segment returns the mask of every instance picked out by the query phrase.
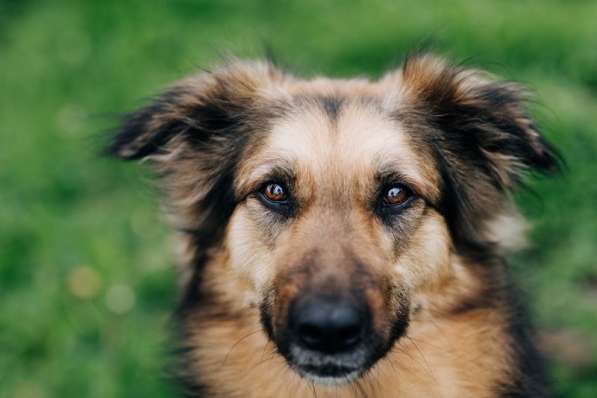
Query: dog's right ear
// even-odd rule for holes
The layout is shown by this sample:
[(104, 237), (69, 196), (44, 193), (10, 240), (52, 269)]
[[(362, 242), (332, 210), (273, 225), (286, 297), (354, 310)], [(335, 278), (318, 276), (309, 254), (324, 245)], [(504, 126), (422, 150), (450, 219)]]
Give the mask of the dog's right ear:
[(272, 82), (283, 78), (282, 74), (267, 62), (246, 62), (234, 60), (226, 65), (210, 72), (203, 72), (182, 81), (154, 99), (152, 103), (128, 116), (107, 149), (108, 154), (124, 159), (140, 159), (166, 153), (176, 148), (169, 148), (169, 144), (174, 140), (201, 147), (216, 136), (230, 135), (232, 130), (240, 128), (258, 105), (260, 92), (266, 89)]
[(234, 61), (211, 72), (204, 72), (182, 81), (155, 99), (152, 103), (128, 116), (106, 151), (110, 154), (121, 159), (147, 159), (152, 167), (160, 175), (160, 182), (167, 197), (165, 202), (175, 228), (191, 238), (192, 257), (197, 258), (219, 239), (235, 206), (233, 183), (237, 163), (255, 132), (265, 131), (272, 118), (280, 115), (283, 101), (275, 99), (275, 88), (287, 77), (268, 62), (248, 62)]

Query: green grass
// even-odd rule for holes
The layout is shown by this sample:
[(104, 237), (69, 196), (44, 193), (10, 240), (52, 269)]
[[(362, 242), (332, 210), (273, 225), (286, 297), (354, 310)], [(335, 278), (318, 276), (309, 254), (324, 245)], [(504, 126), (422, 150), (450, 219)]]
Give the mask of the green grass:
[(532, 182), (533, 192), (517, 196), (522, 208), (534, 223), (531, 247), (512, 259), (519, 279), (528, 292), (539, 327), (573, 336), (564, 346), (577, 350), (569, 355), (557, 355), (551, 368), (557, 397), (597, 397), (597, 53), (597, 2), (587, 1), (450, 1), (268, 1), (246, 2), (220, 1), (101, 1), (1, 1), (0, 5), (0, 397), (160, 397), (176, 395), (161, 368), (167, 357), (168, 315), (175, 302), (170, 236), (159, 213), (156, 193), (142, 168), (97, 157), (100, 147), (118, 112), (133, 109), (166, 84), (216, 60), (224, 48), (242, 56), (259, 56), (268, 42), (282, 61), (301, 73), (343, 76), (354, 74), (378, 75), (413, 48), (430, 45), (439, 52), (530, 85), (540, 100), (532, 109), (548, 137), (557, 144), (569, 164), (563, 177)]

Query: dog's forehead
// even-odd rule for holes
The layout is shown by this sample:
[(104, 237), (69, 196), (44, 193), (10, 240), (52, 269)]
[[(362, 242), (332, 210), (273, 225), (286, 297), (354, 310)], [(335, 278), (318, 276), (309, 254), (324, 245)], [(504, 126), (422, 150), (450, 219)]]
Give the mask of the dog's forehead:
[[(336, 96), (317, 93), (313, 95), (303, 94), (295, 99), (295, 105), (289, 113), (276, 121), (262, 146), (263, 150), (260, 157), (270, 160), (283, 160), (287, 164), (294, 164), (296, 168), (305, 172), (314, 183), (324, 183), (330, 179), (341, 180), (350, 184), (372, 180), (381, 172), (390, 172), (398, 174), (417, 185), (421, 189), (432, 196), (436, 195), (438, 177), (436, 171), (417, 150), (410, 135), (392, 115), (390, 110), (384, 108), (384, 101), (383, 97), (361, 96)], [(268, 164), (263, 164), (261, 168), (267, 168)]]
[(274, 125), (266, 146), (268, 150), (291, 158), (314, 172), (323, 172), (325, 168), (334, 165), (348, 171), (364, 161), (380, 155), (384, 148), (393, 147), (399, 148), (404, 146), (400, 134), (393, 134), (395, 129), (388, 121), (381, 117), (377, 116), (363, 106), (343, 103), (340, 109), (335, 110), (333, 116), (326, 106), (335, 100), (327, 99), (321, 102), (321, 107), (315, 104), (302, 106), (287, 117)]

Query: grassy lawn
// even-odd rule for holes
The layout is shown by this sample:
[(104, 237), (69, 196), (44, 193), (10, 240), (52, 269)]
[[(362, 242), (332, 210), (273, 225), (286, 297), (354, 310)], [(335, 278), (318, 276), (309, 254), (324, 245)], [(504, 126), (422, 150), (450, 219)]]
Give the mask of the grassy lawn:
[(556, 397), (597, 397), (597, 108), (597, 1), (416, 1), (235, 1), (0, 1), (0, 397), (163, 397), (177, 394), (161, 367), (168, 357), (168, 317), (175, 300), (170, 236), (159, 213), (158, 196), (143, 169), (96, 156), (119, 112), (131, 110), (168, 83), (213, 62), (225, 49), (242, 56), (260, 56), (269, 45), (283, 63), (300, 73), (345, 76), (355, 74), (377, 75), (396, 64), (407, 51), (424, 46), (531, 86), (539, 99), (532, 109), (547, 136), (558, 145), (567, 161), (568, 170), (561, 178), (536, 180), (517, 198), (534, 225), (529, 248), (511, 260), (520, 281), (528, 291), (533, 312), (553, 353), (552, 372)]

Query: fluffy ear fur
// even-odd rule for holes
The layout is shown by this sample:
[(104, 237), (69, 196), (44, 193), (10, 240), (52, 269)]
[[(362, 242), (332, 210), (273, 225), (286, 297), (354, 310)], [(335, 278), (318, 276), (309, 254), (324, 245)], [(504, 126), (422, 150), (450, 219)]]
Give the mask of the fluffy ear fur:
[(198, 247), (205, 251), (217, 239), (233, 209), (235, 201), (232, 185), (236, 163), (255, 132), (264, 131), (268, 122), (280, 111), (280, 104), (270, 103), (272, 96), (262, 94), (272, 86), (285, 78), (270, 63), (233, 61), (211, 72), (204, 72), (182, 81), (155, 99), (152, 103), (128, 116), (107, 150), (114, 156), (125, 159), (147, 159), (161, 176), (176, 227), (193, 239), (193, 247)]
[(513, 83), (498, 81), (481, 72), (451, 65), (439, 58), (428, 55), (418, 55), (407, 60), (399, 73), (400, 89), (406, 105), (398, 111), (400, 118), (413, 121), (412, 126), (421, 129), (426, 127), (427, 131), (423, 133), (427, 145), (431, 147), (444, 180), (442, 210), (447, 218), (457, 243), (466, 243), (470, 247), (487, 244), (489, 239), (486, 227), (497, 216), (501, 216), (510, 204), (507, 192), (519, 184), (525, 171), (550, 172), (558, 169), (558, 157), (551, 145), (543, 138), (528, 114), (525, 103), (527, 96), (524, 90)]
[(247, 62), (232, 60), (227, 64), (213, 71), (200, 73), (183, 80), (159, 96), (149, 105), (128, 115), (108, 149), (109, 154), (125, 159), (140, 159), (169, 151), (168, 143), (174, 138), (182, 136), (191, 144), (200, 146), (216, 136), (231, 136), (230, 131), (240, 127), (258, 105), (261, 98), (260, 93), (264, 91), (276, 81), (283, 79), (283, 75), (268, 62)]

